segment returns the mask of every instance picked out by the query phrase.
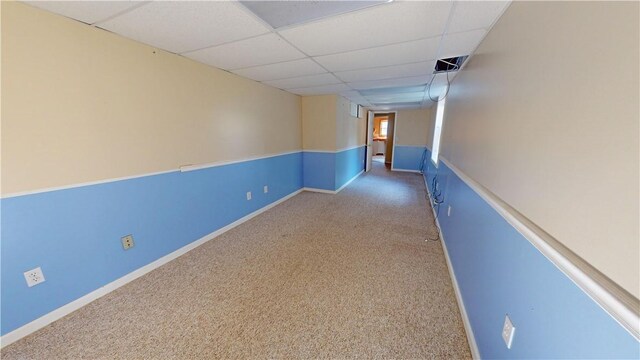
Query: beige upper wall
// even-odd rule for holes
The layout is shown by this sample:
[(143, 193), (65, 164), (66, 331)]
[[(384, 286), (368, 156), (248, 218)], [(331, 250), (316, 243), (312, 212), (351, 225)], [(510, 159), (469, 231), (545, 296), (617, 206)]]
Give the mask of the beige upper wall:
[(320, 95), (316, 96), (302, 96), (303, 149), (308, 150), (336, 151), (365, 144), (366, 126), (366, 116), (359, 118), (350, 115), (350, 101), (340, 96), (334, 95)]
[(443, 156), (637, 297), (640, 293), (639, 174), (639, 2), (513, 2), (483, 42), (467, 66), (454, 81), (447, 103), (442, 148)]
[(339, 96), (337, 97), (336, 126), (336, 150), (340, 150), (366, 144), (366, 116), (359, 118), (351, 116), (350, 111), (351, 102), (343, 97)]
[(300, 97), (121, 37), (20, 3), (2, 2), (2, 193), (5, 194), (176, 169), (181, 165), (205, 163), (299, 150), (302, 144), (301, 113)]
[(395, 145), (398, 146), (423, 146), (430, 145), (432, 140), (429, 137), (429, 133), (432, 132), (433, 125), (431, 113), (431, 108), (426, 109), (402, 110), (397, 112), (396, 124)]
[(303, 149), (308, 150), (317, 150), (332, 151), (336, 150), (336, 125), (337, 95), (321, 95), (319, 96), (306, 96), (302, 97), (302, 119), (303, 141)]

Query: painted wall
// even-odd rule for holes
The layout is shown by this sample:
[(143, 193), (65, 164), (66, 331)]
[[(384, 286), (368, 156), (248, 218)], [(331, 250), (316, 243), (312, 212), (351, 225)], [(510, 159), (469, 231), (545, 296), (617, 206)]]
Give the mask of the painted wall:
[(353, 148), (337, 152), (335, 156), (336, 171), (335, 174), (335, 190), (339, 190), (355, 177), (359, 175), (364, 169), (365, 163), (365, 155), (366, 145)]
[[(513, 207), (635, 296), (640, 298), (639, 167), (640, 162), (639, 139), (639, 52), (639, 2), (513, 2), (482, 43), (463, 71), (454, 79), (445, 112), (444, 136), (441, 153), (453, 164)], [(615, 76), (611, 66), (613, 58), (620, 74)]]
[(336, 115), (336, 159), (335, 190), (339, 189), (364, 170), (365, 164), (366, 134), (366, 115), (360, 118), (351, 116), (350, 111), (350, 101), (342, 96), (337, 96)]
[(300, 150), (302, 145), (300, 114), (300, 97), (237, 76), (121, 37), (20, 3), (3, 2), (2, 27), (2, 194), (6, 194), (176, 169), (181, 165), (206, 163)]
[[(433, 178), (437, 179), (438, 189), (444, 202), (436, 209), (445, 247), (451, 263), (481, 359), (636, 359), (640, 357), (640, 345), (632, 336), (540, 252), (444, 163), (440, 162), (437, 170), (427, 158), (427, 169), (424, 176), (430, 190), (434, 194)], [(516, 329), (511, 349), (506, 348), (500, 333), (507, 313)]]
[(430, 144), (432, 139), (429, 138), (429, 134), (434, 125), (430, 107), (425, 109), (399, 110), (397, 114), (396, 135), (396, 145), (407, 146), (414, 146), (423, 147), (428, 144)]
[(307, 96), (302, 98), (302, 114), (304, 151), (303, 160), (303, 170), (304, 186), (308, 188), (332, 191), (338, 190), (350, 180), (361, 172), (364, 168), (366, 140), (366, 118), (358, 118), (350, 115), (350, 102), (341, 96), (331, 95)]
[[(1, 265), (1, 332), (2, 336), (44, 315), (302, 188), (301, 111), (300, 97), (134, 42), (98, 29), (15, 2), (2, 2), (2, 135)], [(40, 265), (47, 281), (28, 289), (22, 273)], [(179, 173), (179, 165), (232, 160), (236, 163)], [(121, 249), (120, 236), (133, 235), (137, 245), (126, 252)], [(61, 186), (68, 188), (54, 191), (40, 191)], [(82, 186), (76, 184), (96, 181), (102, 183)], [(251, 201), (246, 200), (246, 191), (254, 193)], [(269, 186), (268, 194), (262, 191), (264, 184)], [(247, 162), (246, 157), (263, 157)]]
[(394, 157), (393, 170), (419, 171), (422, 158), (425, 153), (425, 147), (432, 142), (432, 131), (434, 120), (431, 107), (426, 109), (401, 110), (397, 113), (395, 142), (394, 147)]
[[(177, 171), (152, 176), (2, 199), (1, 288), (1, 334), (6, 334), (123, 276), (150, 263), (302, 188), (302, 154), (297, 152), (292, 154), (181, 173)], [(43, 269), (46, 282), (31, 288), (27, 287), (22, 273), (39, 266)], [(119, 238), (128, 234), (134, 235), (135, 246), (126, 252), (122, 248)], [(246, 200), (245, 195), (248, 190), (254, 195), (251, 201)], [(262, 190), (264, 185), (269, 185), (269, 192), (265, 194)]]
[(322, 95), (318, 96), (303, 96), (301, 101), (302, 105), (302, 118), (303, 150), (311, 150), (334, 151), (337, 149), (336, 140), (336, 130), (337, 96), (333, 95)]
[(351, 116), (350, 111), (350, 106), (351, 102), (347, 99), (341, 96), (337, 96), (336, 105), (336, 150), (340, 150), (360, 146), (366, 145), (366, 117), (359, 118)]

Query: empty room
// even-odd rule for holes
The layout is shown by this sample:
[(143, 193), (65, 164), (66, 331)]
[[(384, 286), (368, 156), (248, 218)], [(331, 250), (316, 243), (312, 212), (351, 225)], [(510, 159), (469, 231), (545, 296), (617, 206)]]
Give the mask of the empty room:
[(1, 1), (0, 246), (0, 357), (4, 359), (640, 359), (640, 1), (157, 1)]

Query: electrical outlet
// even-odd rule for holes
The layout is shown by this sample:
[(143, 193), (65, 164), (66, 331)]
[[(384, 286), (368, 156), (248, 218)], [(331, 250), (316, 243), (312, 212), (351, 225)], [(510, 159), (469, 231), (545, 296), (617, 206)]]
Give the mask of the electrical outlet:
[(124, 250), (127, 250), (133, 247), (134, 245), (134, 240), (132, 235), (130, 234), (121, 238), (122, 245)]
[(36, 268), (23, 273), (26, 280), (28, 287), (32, 287), (41, 283), (45, 281), (45, 278), (42, 271), (40, 267)]
[(268, 187), (266, 184), (263, 188), (263, 192), (266, 193), (268, 193)]
[(252, 198), (252, 194), (251, 192), (247, 192), (246, 195), (247, 200), (251, 200)]
[(452, 209), (450, 205), (448, 206), (447, 215), (448, 217), (451, 216), (451, 211)]
[(505, 321), (503, 327), (502, 333), (502, 337), (508, 349), (510, 349), (512, 345), (515, 329), (508, 315), (505, 316)]

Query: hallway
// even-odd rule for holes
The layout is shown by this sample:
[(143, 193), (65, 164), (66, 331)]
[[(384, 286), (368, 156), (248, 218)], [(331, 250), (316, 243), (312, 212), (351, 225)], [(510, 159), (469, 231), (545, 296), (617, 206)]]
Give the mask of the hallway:
[(435, 236), (422, 178), (418, 174), (389, 172), (381, 163), (374, 162), (374, 168), (336, 195), (304, 192), (56, 322), (2, 350), (2, 359), (24, 359), (243, 358), (415, 358), (459, 359), (471, 357), (440, 242), (424, 241), (429, 236)]

